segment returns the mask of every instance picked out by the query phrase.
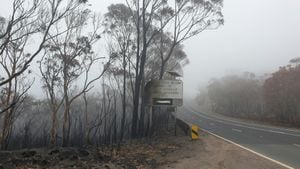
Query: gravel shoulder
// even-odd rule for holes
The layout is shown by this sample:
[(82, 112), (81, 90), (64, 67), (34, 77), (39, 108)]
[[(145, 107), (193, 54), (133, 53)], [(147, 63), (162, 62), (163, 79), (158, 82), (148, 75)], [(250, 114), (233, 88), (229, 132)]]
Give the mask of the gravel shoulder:
[(174, 163), (167, 164), (159, 167), (161, 169), (280, 169), (285, 168), (268, 160), (254, 154), (246, 150), (240, 148), (232, 144), (204, 132), (201, 132), (201, 139), (194, 141), (188, 141), (186, 140), (182, 142), (184, 146), (177, 151), (170, 154), (166, 157), (165, 161), (174, 161)]

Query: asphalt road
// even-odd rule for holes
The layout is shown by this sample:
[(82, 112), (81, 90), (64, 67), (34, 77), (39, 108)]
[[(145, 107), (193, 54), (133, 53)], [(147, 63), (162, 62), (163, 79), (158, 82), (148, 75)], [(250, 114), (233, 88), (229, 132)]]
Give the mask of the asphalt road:
[(201, 128), (231, 141), (254, 151), (270, 158), (274, 160), (287, 165), (291, 167), (296, 169), (300, 169), (300, 131), (296, 130), (292, 130), (284, 128), (274, 127), (270, 127), (265, 125), (251, 124), (235, 120), (223, 119), (219, 117), (214, 116), (210, 116), (206, 114), (199, 112), (194, 111), (188, 108), (184, 108), (177, 113), (177, 117), (189, 122), (197, 125)]

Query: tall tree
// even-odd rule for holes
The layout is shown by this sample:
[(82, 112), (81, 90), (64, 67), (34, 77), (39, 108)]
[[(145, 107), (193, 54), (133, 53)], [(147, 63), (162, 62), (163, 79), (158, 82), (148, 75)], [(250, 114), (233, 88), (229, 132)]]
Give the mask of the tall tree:
[[(93, 51), (93, 44), (100, 39), (100, 35), (99, 31), (101, 23), (99, 19), (96, 15), (92, 15), (90, 11), (83, 6), (79, 6), (70, 13), (60, 22), (56, 24), (56, 31), (53, 33), (59, 35), (52, 38), (44, 47), (44, 57), (41, 63), (40, 69), (42, 74), (45, 85), (45, 88), (49, 97), (49, 102), (52, 108), (52, 132), (51, 136), (52, 144), (55, 144), (56, 130), (56, 114), (61, 104), (63, 105), (63, 113), (64, 111), (62, 128), (63, 146), (67, 146), (69, 142), (71, 123), (71, 104), (80, 96), (88, 91), (92, 88), (92, 83), (99, 79), (103, 75), (104, 71), (92, 79), (89, 76), (89, 72), (96, 61), (100, 59)], [(76, 93), (70, 91), (74, 89), (74, 82), (81, 77), (85, 78), (80, 90)], [(56, 88), (60, 89), (60, 85), (63, 95), (61, 97), (63, 101), (57, 101), (54, 90)], [(93, 27), (90, 31), (88, 26)]]
[(163, 3), (155, 15), (153, 23), (158, 29), (160, 31), (158, 35), (158, 43), (160, 46), (160, 56), (161, 62), (159, 79), (162, 79), (165, 72), (165, 69), (174, 51), (179, 48), (182, 43), (190, 38), (195, 36), (199, 34), (203, 31), (207, 29), (215, 29), (224, 23), (223, 15), (221, 11), (223, 3), (224, 2), (221, 0), (179, 0), (172, 3)]
[[(149, 54), (149, 46), (154, 43), (155, 36), (161, 35), (163, 37), (168, 26), (173, 25), (174, 30), (170, 31), (172, 35), (171, 38), (173, 42), (166, 56), (162, 56), (165, 52), (161, 52), (162, 64), (160, 76), (163, 77), (164, 69), (167, 62), (171, 57), (175, 47), (185, 40), (201, 32), (209, 26), (216, 24), (218, 25), (223, 23), (222, 15), (221, 13), (222, 1), (208, 0), (179, 0), (174, 2), (170, 2), (163, 0), (144, 0), (130, 1), (126, 0), (128, 7), (133, 11), (136, 34), (136, 62), (135, 66), (136, 68), (133, 104), (132, 127), (132, 136), (133, 138), (137, 137), (138, 125), (138, 121), (143, 119), (138, 119), (140, 110), (144, 108), (140, 106), (140, 99), (143, 88), (145, 71), (145, 67)], [(163, 50), (163, 45), (164, 39), (161, 37), (161, 51)], [(170, 4), (175, 5), (172, 9)]]
[[(55, 29), (54, 25), (68, 15), (70, 11), (74, 10), (80, 3), (74, 0), (69, 0), (67, 4), (61, 1), (53, 0), (46, 1), (36, 0), (28, 2), (24, 0), (13, 0), (11, 13), (9, 17), (0, 19), (0, 28), (1, 26), (0, 35), (0, 69), (6, 73), (1, 75), (0, 86), (1, 90), (6, 90), (8, 95), (6, 100), (4, 100), (6, 106), (1, 109), (0, 114), (5, 113), (6, 121), (5, 119), (1, 140), (2, 143), (7, 142), (8, 134), (12, 130), (7, 127), (12, 125), (12, 121), (10, 120), (18, 102), (23, 100), (19, 98), (26, 93), (29, 88), (21, 90), (16, 89), (21, 80), (24, 82), (25, 74), (33, 60), (40, 54), (46, 42), (47, 42), (58, 34), (54, 34), (50, 35), (51, 30)], [(34, 41), (37, 42), (33, 45), (28, 42)], [(0, 148), (4, 148), (7, 146), (3, 146)]]
[[(126, 93), (127, 87), (126, 87), (128, 72), (127, 74), (127, 69), (128, 61), (131, 65), (133, 51), (134, 47), (133, 40), (134, 28), (132, 11), (124, 4), (113, 4), (108, 7), (108, 11), (105, 16), (105, 21), (104, 25), (106, 34), (110, 37), (111, 41), (109, 42), (111, 46), (110, 48), (111, 50), (110, 52), (113, 57), (121, 61), (122, 70), (123, 74), (122, 107), (123, 112), (121, 120), (121, 131), (120, 140), (124, 139), (123, 138), (124, 130), (125, 126), (126, 108), (126, 99), (127, 101)], [(113, 72), (116, 73), (116, 71)]]

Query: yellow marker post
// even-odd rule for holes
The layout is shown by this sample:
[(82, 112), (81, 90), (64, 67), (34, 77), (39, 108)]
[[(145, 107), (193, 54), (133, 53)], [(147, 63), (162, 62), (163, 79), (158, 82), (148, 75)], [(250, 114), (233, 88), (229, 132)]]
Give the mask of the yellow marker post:
[(195, 125), (192, 125), (191, 128), (191, 139), (194, 140), (199, 139), (199, 127)]

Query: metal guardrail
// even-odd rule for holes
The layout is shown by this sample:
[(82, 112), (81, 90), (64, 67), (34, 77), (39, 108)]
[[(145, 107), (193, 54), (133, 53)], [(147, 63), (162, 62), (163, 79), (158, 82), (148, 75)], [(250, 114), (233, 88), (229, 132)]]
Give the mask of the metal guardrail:
[(184, 132), (186, 136), (189, 134), (191, 126), (190, 124), (176, 117), (175, 118), (175, 136), (177, 133), (177, 126)]
[(199, 139), (199, 129), (201, 129), (197, 126), (193, 124), (187, 122), (183, 120), (178, 118), (173, 114), (173, 116), (175, 119), (175, 133), (173, 134), (177, 135), (177, 127), (178, 127), (183, 131), (186, 136), (190, 135), (191, 139), (194, 140)]

